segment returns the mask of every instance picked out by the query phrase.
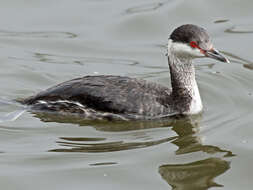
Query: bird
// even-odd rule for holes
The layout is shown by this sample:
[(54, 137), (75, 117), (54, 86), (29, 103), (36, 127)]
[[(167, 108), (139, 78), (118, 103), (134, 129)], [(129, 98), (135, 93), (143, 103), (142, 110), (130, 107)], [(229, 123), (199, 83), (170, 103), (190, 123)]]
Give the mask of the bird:
[(191, 24), (184, 24), (174, 29), (168, 39), (167, 53), (171, 82), (171, 87), (167, 87), (160, 84), (141, 79), (133, 78), (127, 76), (107, 75), (91, 75), (73, 79), (59, 84), (20, 101), (24, 105), (28, 106), (30, 110), (37, 112), (44, 112), (61, 114), (66, 115), (73, 114), (83, 118), (92, 119), (114, 119), (118, 120), (151, 119), (170, 117), (177, 115), (186, 116), (202, 113), (203, 107), (197, 83), (195, 77), (195, 71), (192, 59), (208, 57), (223, 62), (229, 63), (229, 60), (217, 50), (214, 47), (209, 35), (205, 29), (199, 26)]

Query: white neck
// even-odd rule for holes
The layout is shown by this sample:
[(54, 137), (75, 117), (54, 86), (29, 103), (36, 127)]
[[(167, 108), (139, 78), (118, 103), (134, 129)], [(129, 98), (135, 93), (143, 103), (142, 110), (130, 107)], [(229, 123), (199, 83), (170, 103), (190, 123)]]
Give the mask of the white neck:
[(201, 112), (203, 108), (202, 102), (199, 91), (198, 86), (196, 82), (196, 80), (193, 85), (193, 95), (191, 104), (189, 112), (189, 114), (196, 114)]
[(188, 52), (192, 52), (191, 48), (183, 44), (179, 43), (175, 43), (169, 40), (168, 49), (168, 60), (170, 68), (171, 79), (172, 87), (172, 95), (175, 103), (176, 109), (185, 114), (195, 114), (200, 113), (203, 107), (202, 102), (200, 96), (198, 87), (195, 78), (195, 71), (194, 67), (192, 63), (193, 56)]

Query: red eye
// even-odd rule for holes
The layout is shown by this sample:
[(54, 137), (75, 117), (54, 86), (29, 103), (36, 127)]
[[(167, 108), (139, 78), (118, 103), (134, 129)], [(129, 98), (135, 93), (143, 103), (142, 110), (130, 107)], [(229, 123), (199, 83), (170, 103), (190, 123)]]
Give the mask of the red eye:
[(194, 48), (198, 48), (197, 42), (193, 41), (191, 41), (190, 44), (191, 47)]

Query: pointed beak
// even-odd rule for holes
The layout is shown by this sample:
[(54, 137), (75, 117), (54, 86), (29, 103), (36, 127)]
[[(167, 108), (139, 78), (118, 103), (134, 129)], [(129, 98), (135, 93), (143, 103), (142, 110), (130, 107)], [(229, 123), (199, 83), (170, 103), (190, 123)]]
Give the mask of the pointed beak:
[(218, 60), (222, 62), (230, 63), (230, 61), (217, 50), (213, 48), (213, 49), (205, 51), (205, 53), (204, 53), (206, 57), (212, 58)]

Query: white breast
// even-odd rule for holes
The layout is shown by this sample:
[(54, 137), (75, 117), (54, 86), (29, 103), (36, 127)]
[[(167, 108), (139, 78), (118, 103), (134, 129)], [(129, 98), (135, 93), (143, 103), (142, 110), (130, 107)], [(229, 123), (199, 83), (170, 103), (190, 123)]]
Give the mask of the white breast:
[(203, 107), (199, 91), (196, 81), (195, 84), (193, 86), (193, 97), (190, 108), (189, 113), (190, 114), (196, 114), (201, 112), (203, 108)]

